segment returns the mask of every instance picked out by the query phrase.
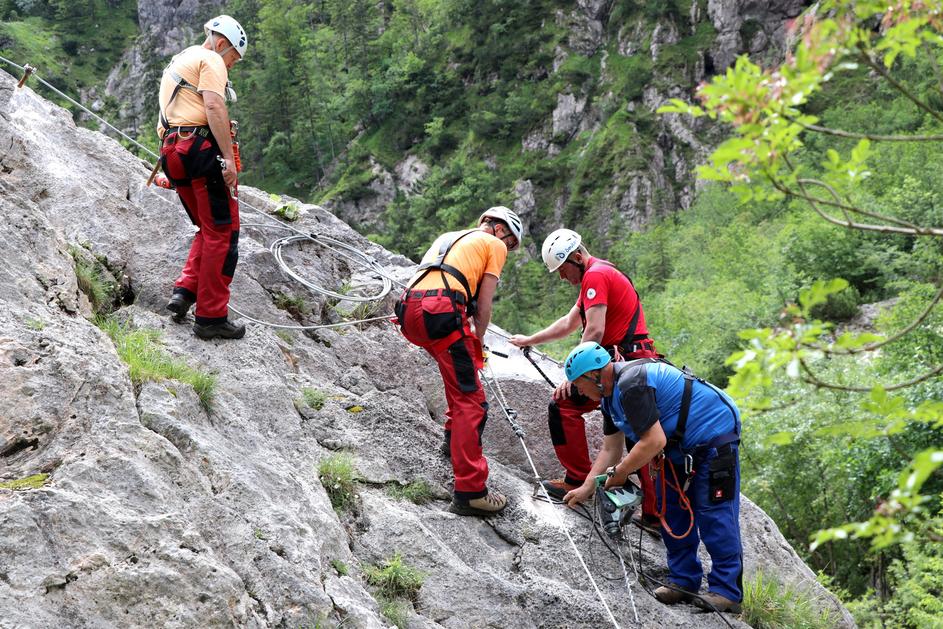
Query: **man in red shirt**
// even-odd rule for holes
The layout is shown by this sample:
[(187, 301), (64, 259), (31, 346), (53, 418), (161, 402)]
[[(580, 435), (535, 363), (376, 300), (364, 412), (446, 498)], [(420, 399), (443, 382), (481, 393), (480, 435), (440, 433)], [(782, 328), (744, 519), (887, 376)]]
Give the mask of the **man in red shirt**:
[[(542, 257), (550, 272), (558, 272), (560, 278), (581, 289), (576, 303), (568, 313), (546, 328), (531, 335), (513, 335), (509, 342), (518, 347), (537, 345), (566, 337), (583, 325), (582, 342), (593, 341), (603, 346), (616, 361), (659, 357), (648, 334), (645, 318), (638, 295), (630, 279), (607, 261), (592, 257), (582, 243), (580, 235), (570, 229), (559, 229), (550, 234), (543, 243)], [(591, 467), (583, 415), (596, 409), (599, 403), (583, 396), (564, 381), (554, 392), (549, 408), (548, 424), (556, 455), (566, 471), (564, 477), (543, 482), (549, 494), (560, 499), (569, 491), (582, 485)], [(639, 471), (645, 497), (641, 524), (650, 529), (658, 526), (658, 519), (655, 515), (655, 490), (647, 465)]]

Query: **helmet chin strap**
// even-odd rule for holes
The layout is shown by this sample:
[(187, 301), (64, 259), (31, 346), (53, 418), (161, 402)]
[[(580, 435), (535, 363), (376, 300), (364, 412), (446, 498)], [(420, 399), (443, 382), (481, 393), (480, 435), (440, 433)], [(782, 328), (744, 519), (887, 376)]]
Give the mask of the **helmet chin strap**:
[(231, 45), (227, 48), (222, 51), (216, 51), (217, 33), (210, 31), (210, 37), (211, 45), (214, 51), (222, 57), (229, 51), (235, 49), (235, 46)]
[(581, 282), (586, 271), (585, 266), (582, 262), (578, 263), (571, 260), (568, 257), (565, 262), (577, 267), (580, 271), (580, 280)]

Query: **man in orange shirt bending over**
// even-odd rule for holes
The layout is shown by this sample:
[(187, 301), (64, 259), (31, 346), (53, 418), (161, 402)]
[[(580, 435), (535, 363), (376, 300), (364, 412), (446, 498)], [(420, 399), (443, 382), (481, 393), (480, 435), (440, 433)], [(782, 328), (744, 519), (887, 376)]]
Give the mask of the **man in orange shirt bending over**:
[[(487, 417), (488, 403), (476, 371), (483, 366), (482, 340), (491, 318), (493, 296), (508, 252), (519, 246), (523, 233), (522, 223), (515, 213), (500, 205), (485, 211), (479, 219), (478, 229), (442, 234), (424, 256), (418, 272), (396, 305), (396, 314), (403, 334), (410, 342), (426, 350), (437, 362), (444, 383), (448, 408), (445, 429), (454, 475), (454, 495), (450, 510), (461, 515), (492, 515), (506, 508), (507, 498), (487, 488), (488, 464), (482, 452), (481, 437)], [(470, 328), (469, 319), (474, 320), (474, 331)]]

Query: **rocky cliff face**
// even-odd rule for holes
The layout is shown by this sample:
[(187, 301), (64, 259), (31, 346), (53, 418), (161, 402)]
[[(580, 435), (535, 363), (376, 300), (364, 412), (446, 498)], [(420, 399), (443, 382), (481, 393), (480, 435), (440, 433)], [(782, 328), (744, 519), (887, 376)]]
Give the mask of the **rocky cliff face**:
[[(626, 60), (643, 57), (642, 64), (654, 68), (637, 99), (615, 105), (631, 113), (654, 112), (671, 98), (692, 99), (695, 86), (731, 65), (744, 52), (762, 64), (776, 63), (784, 57), (788, 24), (811, 2), (804, 0), (724, 0), (692, 1), (687, 15), (666, 12), (654, 22), (646, 15), (626, 22), (614, 21), (612, 0), (580, 0), (570, 9), (557, 11), (553, 19), (569, 36), (558, 48), (549, 75), (557, 72), (571, 55), (590, 57), (602, 53), (600, 78), (569, 87), (557, 95), (556, 106), (542, 126), (528, 132), (521, 140), (522, 151), (537, 151), (552, 159), (585, 132), (592, 137), (613, 113), (612, 94), (607, 86), (617, 82)], [(674, 115), (652, 116), (652, 128), (641, 131), (635, 123), (628, 122), (629, 131), (643, 142), (638, 166), (615, 173), (593, 207), (592, 232), (599, 235), (609, 233), (614, 219), (619, 217), (623, 226), (635, 232), (655, 219), (692, 205), (698, 184), (694, 172), (723, 137), (723, 131), (708, 121)], [(353, 201), (334, 201), (328, 206), (342, 218), (368, 228), (377, 228), (385, 208), (398, 191), (408, 195), (414, 191), (417, 177), (401, 178), (401, 163), (391, 173), (376, 165), (370, 193)], [(567, 191), (545, 201), (559, 210), (549, 218), (529, 226), (545, 233), (565, 222), (559, 211), (570, 201)], [(527, 208), (526, 190), (533, 192), (532, 182), (525, 180), (514, 189), (517, 201)], [(665, 55), (673, 55), (677, 61), (663, 63)], [(674, 47), (686, 38), (685, 50)]]
[[(148, 168), (110, 139), (75, 126), (67, 113), (0, 74), (0, 358), (0, 483), (47, 473), (31, 490), (0, 489), (0, 627), (388, 627), (362, 570), (397, 553), (428, 576), (406, 614), (408, 627), (604, 627), (608, 620), (547, 504), (531, 499), (531, 475), (519, 443), (496, 411), (483, 434), (494, 484), (513, 501), (506, 513), (488, 520), (458, 517), (446, 512), (451, 466), (436, 454), (443, 420), (441, 390), (433, 364), (386, 323), (290, 335), (254, 324), (241, 342), (202, 342), (161, 310), (193, 231), (172, 192), (144, 188)], [(77, 257), (92, 256), (126, 288), (114, 318), (141, 329), (156, 330), (167, 353), (217, 377), (216, 393), (207, 409), (191, 386), (172, 379), (135, 385), (111, 340), (90, 321), (91, 305), (79, 286), (70, 247)], [(283, 232), (257, 226), (269, 222), (244, 205), (240, 263), (234, 284), (234, 305), (259, 318), (288, 325), (294, 322), (274, 305), (273, 293), (282, 288), (307, 297), (311, 322), (332, 320), (341, 306), (290, 287), (267, 248)], [(793, 551), (763, 512), (744, 498), (742, 522), (747, 577), (759, 569), (805, 588), (847, 628), (853, 622)], [(497, 365), (501, 383), (517, 408), (542, 474), (555, 472), (544, 419), (548, 389), (527, 377), (531, 368), (519, 358)], [(558, 507), (622, 626), (633, 625), (632, 609), (622, 579), (618, 563), (602, 548), (587, 522)], [(339, 239), (372, 255), (395, 277), (406, 278), (411, 270), (404, 259), (378, 248), (317, 206), (303, 206), (300, 228)], [(356, 504), (349, 512), (336, 513), (317, 474), (318, 462), (339, 451), (352, 452), (360, 479)], [(292, 267), (316, 283), (335, 287), (357, 271), (334, 252), (309, 243), (287, 253)], [(669, 609), (635, 587), (642, 627), (719, 627), (721, 620), (684, 605)], [(386, 489), (420, 478), (432, 484), (434, 498), (422, 506), (396, 499)], [(666, 569), (660, 542), (644, 540), (643, 568), (662, 577)], [(327, 394), (319, 411), (294, 403), (306, 386)], [(269, 213), (275, 206), (256, 190), (244, 189), (243, 199)]]

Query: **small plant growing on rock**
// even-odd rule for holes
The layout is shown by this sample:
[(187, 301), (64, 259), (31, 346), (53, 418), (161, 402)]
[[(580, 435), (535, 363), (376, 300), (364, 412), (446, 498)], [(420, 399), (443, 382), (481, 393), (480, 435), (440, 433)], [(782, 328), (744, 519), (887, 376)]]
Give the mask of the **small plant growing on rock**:
[(103, 278), (103, 274), (94, 261), (90, 260), (82, 250), (76, 247), (70, 247), (69, 252), (73, 259), (77, 283), (79, 290), (86, 295), (95, 313), (99, 313), (108, 309), (115, 291), (115, 287)]
[(433, 500), (434, 496), (433, 488), (425, 480), (417, 480), (404, 485), (396, 484), (392, 484), (387, 487), (387, 491), (390, 496), (396, 499), (409, 501), (419, 505), (427, 503)]
[(364, 571), (365, 576), (369, 584), (377, 588), (379, 594), (389, 599), (400, 597), (412, 600), (416, 597), (424, 582), (426, 574), (404, 563), (400, 553), (395, 553), (392, 557), (383, 561), (379, 566), (367, 566)]
[(27, 328), (34, 331), (40, 331), (44, 329), (46, 324), (43, 320), (36, 318), (28, 318), (25, 322)]
[(349, 573), (349, 568), (346, 563), (338, 559), (331, 559), (331, 565), (340, 576), (347, 576)]
[(327, 394), (315, 388), (305, 387), (302, 390), (302, 399), (305, 405), (314, 410), (321, 410), (323, 407), (327, 398)]
[(276, 292), (274, 295), (274, 302), (276, 307), (287, 312), (294, 318), (299, 319), (309, 313), (309, 309), (304, 299), (299, 296)]
[(751, 626), (760, 629), (776, 629), (782, 627), (809, 629), (829, 629), (836, 625), (828, 608), (820, 609), (814, 605), (810, 595), (790, 585), (783, 585), (761, 572), (757, 572), (754, 577), (745, 583), (742, 619)]
[(280, 206), (273, 211), (275, 215), (289, 222), (294, 222), (300, 217), (300, 210), (296, 203), (290, 202)]
[(119, 358), (128, 365), (130, 379), (136, 387), (148, 381), (176, 380), (190, 385), (196, 393), (204, 409), (210, 411), (216, 387), (216, 375), (193, 368), (183, 361), (170, 356), (159, 342), (160, 336), (159, 331), (146, 329), (135, 329), (112, 318), (100, 316), (93, 322), (110, 337), (115, 346)]
[(41, 473), (20, 479), (8, 481), (0, 482), (0, 489), (7, 489), (17, 491), (33, 489), (38, 489), (44, 486), (49, 478), (49, 474)]
[(275, 335), (285, 343), (290, 346), (294, 346), (295, 337), (290, 331), (286, 330), (276, 330)]
[(400, 600), (388, 599), (381, 596), (378, 601), (380, 605), (381, 614), (394, 625), (398, 629), (406, 629), (408, 625), (408, 619), (409, 617), (407, 604)]
[(321, 461), (318, 469), (320, 481), (328, 494), (333, 508), (338, 511), (345, 511), (353, 505), (356, 494), (356, 474), (352, 456), (348, 453), (337, 453)]

